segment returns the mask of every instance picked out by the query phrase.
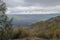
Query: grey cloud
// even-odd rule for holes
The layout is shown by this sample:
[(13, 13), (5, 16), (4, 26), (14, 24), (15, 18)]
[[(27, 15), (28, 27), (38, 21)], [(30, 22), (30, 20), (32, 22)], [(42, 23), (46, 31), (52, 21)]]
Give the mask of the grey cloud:
[(14, 9), (12, 8), (19, 7), (23, 7), (21, 8), (26, 7), (31, 7), (29, 6), (33, 7), (37, 7), (35, 6), (40, 7), (45, 7), (43, 8), (52, 7), (50, 8), (54, 7), (58, 6), (59, 5), (60, 7), (60, 0), (7, 0), (6, 5), (7, 3), (8, 8), (11, 8), (9, 9), (10, 13), (16, 13), (20, 12), (18, 13), (23, 12), (29, 12), (27, 11), (31, 12), (36, 11), (34, 12), (39, 12), (39, 11), (43, 12), (54, 11), (58, 11), (59, 13), (60, 9), (60, 8), (57, 8), (48, 10), (49, 8), (47, 9), (41, 9), (37, 8), (39, 9), (33, 9), (35, 10), (31, 9), (33, 10), (28, 9), (30, 10), (26, 9), (27, 10), (22, 9), (18, 10), (19, 9)]
[[(19, 2), (17, 2), (14, 0), (9, 0), (6, 2), (9, 7), (22, 6), (53, 6), (60, 5), (60, 0), (16, 0)], [(22, 1), (24, 2), (21, 2)]]
[(34, 5), (37, 4), (39, 7), (39, 5), (44, 6), (53, 6), (60, 5), (60, 0), (25, 0), (26, 4), (30, 4), (30, 3)]
[(10, 0), (6, 1), (7, 6), (10, 7), (14, 7), (23, 5), (24, 4), (20, 1), (24, 1), (22, 0), (16, 0), (19, 2), (17, 2), (14, 0)]

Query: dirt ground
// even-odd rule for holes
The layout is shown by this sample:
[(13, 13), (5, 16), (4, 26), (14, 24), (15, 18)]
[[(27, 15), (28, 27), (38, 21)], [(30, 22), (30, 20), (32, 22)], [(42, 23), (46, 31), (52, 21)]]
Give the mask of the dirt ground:
[(11, 39), (14, 40), (46, 40), (48, 39), (38, 38), (25, 38), (21, 39)]

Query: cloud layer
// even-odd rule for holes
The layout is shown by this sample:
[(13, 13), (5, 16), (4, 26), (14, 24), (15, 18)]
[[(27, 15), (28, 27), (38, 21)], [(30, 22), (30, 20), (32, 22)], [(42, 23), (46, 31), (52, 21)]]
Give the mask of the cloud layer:
[(56, 13), (60, 13), (60, 0), (7, 0), (6, 3), (8, 8), (7, 13), (8, 14), (45, 14)]

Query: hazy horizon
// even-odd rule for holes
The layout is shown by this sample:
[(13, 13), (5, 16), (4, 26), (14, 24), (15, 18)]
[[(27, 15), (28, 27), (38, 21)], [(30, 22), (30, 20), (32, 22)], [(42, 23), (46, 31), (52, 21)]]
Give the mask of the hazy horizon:
[(32, 25), (30, 24), (35, 23), (41, 21), (47, 20), (53, 17), (60, 16), (60, 14), (13, 14), (9, 15), (8, 13), (8, 17), (11, 18), (13, 18), (13, 24), (16, 25)]

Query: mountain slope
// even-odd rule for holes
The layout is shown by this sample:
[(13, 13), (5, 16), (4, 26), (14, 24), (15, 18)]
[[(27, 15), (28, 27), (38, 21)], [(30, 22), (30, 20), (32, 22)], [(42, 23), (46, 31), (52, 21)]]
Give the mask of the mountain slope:
[(45, 26), (43, 27), (47, 26), (46, 27), (50, 26), (54, 24), (56, 25), (60, 24), (60, 16), (56, 16), (58, 17), (54, 17), (49, 19), (45, 21), (41, 21), (33, 24), (30, 26), (41, 26), (39, 27)]
[(51, 38), (60, 38), (60, 16), (56, 16), (58, 17), (54, 17), (45, 21), (38, 22), (31, 25), (31, 29), (35, 30), (38, 34), (38, 37)]

